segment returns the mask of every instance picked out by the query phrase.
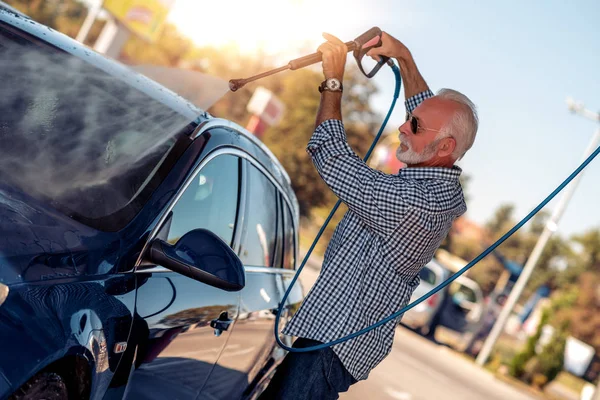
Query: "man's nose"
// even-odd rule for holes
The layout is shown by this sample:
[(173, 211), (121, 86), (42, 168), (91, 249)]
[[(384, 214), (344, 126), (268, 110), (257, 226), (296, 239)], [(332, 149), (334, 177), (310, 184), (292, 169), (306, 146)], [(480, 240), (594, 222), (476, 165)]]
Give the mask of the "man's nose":
[(407, 121), (401, 125), (400, 126), (398, 129), (401, 133), (407, 136), (411, 133), (412, 133), (410, 129), (410, 125), (409, 121)]

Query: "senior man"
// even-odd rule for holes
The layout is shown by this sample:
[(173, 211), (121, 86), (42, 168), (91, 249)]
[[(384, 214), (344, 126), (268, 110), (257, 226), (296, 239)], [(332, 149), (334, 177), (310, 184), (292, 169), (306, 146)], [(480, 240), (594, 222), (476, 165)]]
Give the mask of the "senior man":
[[(321, 101), (316, 120), (316, 128), (308, 144), (307, 149), (319, 174), (332, 191), (347, 205), (349, 210), (337, 227), (327, 248), (319, 277), (298, 311), (284, 329), (284, 334), (298, 337), (293, 347), (307, 347), (337, 339), (376, 323), (407, 305), (414, 290), (420, 284), (419, 271), (431, 259), (448, 232), (455, 219), (467, 211), (460, 182), (461, 169), (455, 164), (473, 145), (478, 126), (478, 118), (474, 104), (464, 94), (444, 88), (434, 96), (418, 70), (410, 51), (399, 41), (383, 31), (381, 47), (373, 49), (367, 54), (374, 58), (385, 56), (396, 59), (400, 67), (406, 98), (407, 120), (399, 129), (400, 144), (396, 157), (408, 166), (392, 176), (370, 168), (353, 151), (347, 143), (341, 112), (343, 81), (347, 50), (345, 44), (334, 36), (324, 34), (326, 41), (319, 48), (325, 80), (319, 88)], [(391, 351), (397, 322), (391, 321), (374, 330), (333, 347), (311, 352), (288, 353), (261, 399), (335, 399), (357, 381), (367, 379), (369, 374)]]

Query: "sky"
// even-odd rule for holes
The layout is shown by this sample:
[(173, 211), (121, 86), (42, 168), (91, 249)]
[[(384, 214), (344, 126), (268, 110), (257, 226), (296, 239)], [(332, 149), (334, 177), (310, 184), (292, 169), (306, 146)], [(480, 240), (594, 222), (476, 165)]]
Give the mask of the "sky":
[[(448, 87), (465, 93), (478, 107), (480, 126), (474, 146), (458, 164), (471, 179), (467, 189), (468, 205), (467, 218), (484, 224), (501, 204), (514, 203), (517, 218), (522, 218), (563, 181), (579, 164), (590, 141), (600, 124), (570, 112), (565, 99), (570, 96), (592, 111), (600, 110), (600, 2), (596, 0), (563, 1), (516, 1), (484, 2), (480, 1), (330, 0), (271, 0), (208, 2), (193, 0), (176, 0), (169, 17), (179, 30), (200, 45), (222, 45), (235, 42), (242, 51), (252, 52), (258, 49), (286, 60), (304, 55), (298, 50), (323, 43), (321, 32), (330, 32), (346, 42), (375, 25), (400, 40), (411, 50), (422, 74), (433, 91)], [(559, 224), (558, 234), (566, 237), (600, 226), (600, 160), (600, 156), (586, 170)], [(371, 104), (383, 117), (393, 96), (394, 78), (391, 70), (382, 70), (373, 79), (380, 91)], [(387, 127), (397, 127), (404, 118), (404, 108), (399, 103)], [(560, 195), (546, 207), (552, 212)]]

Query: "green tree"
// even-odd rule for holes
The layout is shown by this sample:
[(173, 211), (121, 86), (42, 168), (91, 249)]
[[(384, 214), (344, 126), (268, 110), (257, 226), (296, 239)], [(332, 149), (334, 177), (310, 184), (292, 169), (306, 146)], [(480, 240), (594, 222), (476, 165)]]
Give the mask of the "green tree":
[(174, 25), (167, 23), (164, 26), (160, 35), (153, 44), (140, 38), (135, 35), (131, 35), (125, 44), (120, 57), (121, 61), (134, 64), (146, 64), (164, 66), (177, 67), (185, 58), (188, 52), (192, 51), (194, 47), (193, 42), (189, 39), (181, 34)]
[(514, 205), (510, 204), (502, 204), (495, 212), (491, 219), (486, 224), (486, 228), (489, 232), (492, 237), (498, 237), (505, 233), (509, 227), (509, 225), (513, 225), (514, 219), (513, 221)]
[(568, 320), (570, 325), (570, 331), (574, 337), (591, 345), (600, 353), (600, 274), (598, 270), (585, 272), (580, 277), (576, 289), (578, 295), (575, 304), (570, 308), (564, 310), (562, 319)]
[(564, 355), (566, 346), (567, 332), (567, 325), (565, 324), (557, 330), (550, 341), (542, 350), (538, 356), (539, 364), (538, 373), (545, 377), (544, 386), (554, 380), (558, 374), (562, 371), (564, 363)]
[(535, 334), (529, 337), (523, 350), (515, 355), (509, 366), (509, 373), (513, 376), (519, 378), (525, 374), (527, 363), (536, 355), (535, 348), (541, 336), (544, 325), (546, 325), (550, 317), (550, 313), (547, 309), (543, 311)]
[(583, 258), (582, 263), (585, 269), (591, 271), (600, 269), (600, 228), (596, 228), (579, 235), (576, 235), (571, 239), (583, 247)]

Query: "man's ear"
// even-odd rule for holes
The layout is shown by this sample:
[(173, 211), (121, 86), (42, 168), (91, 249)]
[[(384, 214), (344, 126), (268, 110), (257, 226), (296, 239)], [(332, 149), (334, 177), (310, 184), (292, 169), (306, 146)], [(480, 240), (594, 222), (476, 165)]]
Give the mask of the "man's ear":
[(437, 155), (440, 157), (446, 157), (452, 154), (454, 151), (456, 147), (456, 142), (454, 138), (452, 137), (447, 137), (443, 139), (442, 139), (439, 146), (438, 145), (438, 150)]

